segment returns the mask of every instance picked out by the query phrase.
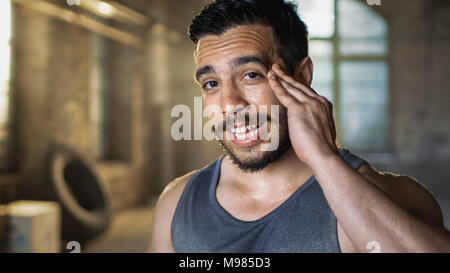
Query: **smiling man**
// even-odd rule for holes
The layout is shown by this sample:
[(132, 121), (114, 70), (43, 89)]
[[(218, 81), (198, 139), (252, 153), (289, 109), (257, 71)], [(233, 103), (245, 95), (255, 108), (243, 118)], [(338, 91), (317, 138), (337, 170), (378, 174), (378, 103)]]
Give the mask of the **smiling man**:
[[(368, 246), (376, 244), (381, 252), (450, 252), (450, 234), (443, 226), (442, 215), (439, 206), (430, 193), (412, 178), (376, 171), (369, 163), (336, 144), (336, 135), (331, 102), (312, 89), (313, 65), (308, 55), (307, 33), (306, 26), (297, 15), (295, 7), (280, 0), (218, 0), (205, 7), (190, 26), (190, 37), (196, 45), (194, 58), (197, 69), (195, 77), (202, 89), (205, 105), (219, 105), (223, 110), (221, 115), (214, 115), (214, 124), (221, 125), (251, 104), (260, 113), (264, 106), (279, 106), (278, 114), (267, 110), (267, 121), (251, 124), (249, 117), (225, 127), (224, 137), (220, 142), (226, 154), (207, 167), (192, 172), (170, 183), (161, 195), (154, 214), (150, 252), (369, 252)], [(261, 149), (262, 145), (271, 140), (261, 138), (262, 129), (268, 130), (268, 138), (279, 137), (279, 147), (272, 151)]]

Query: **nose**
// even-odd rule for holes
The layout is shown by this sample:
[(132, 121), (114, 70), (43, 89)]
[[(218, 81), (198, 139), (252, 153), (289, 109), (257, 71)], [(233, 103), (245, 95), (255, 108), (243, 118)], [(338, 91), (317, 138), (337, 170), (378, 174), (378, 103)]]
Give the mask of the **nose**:
[(243, 95), (242, 91), (232, 82), (223, 85), (222, 91), (221, 94), (221, 107), (224, 114), (231, 114), (228, 112), (232, 112), (237, 108), (244, 108), (248, 106), (249, 104)]

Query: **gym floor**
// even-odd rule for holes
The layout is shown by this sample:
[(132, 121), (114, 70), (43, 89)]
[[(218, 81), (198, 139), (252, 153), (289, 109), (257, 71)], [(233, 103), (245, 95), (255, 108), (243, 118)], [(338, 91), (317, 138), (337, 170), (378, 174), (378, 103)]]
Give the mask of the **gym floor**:
[(85, 246), (81, 246), (81, 252), (88, 253), (140, 253), (147, 252), (149, 246), (151, 231), (151, 226), (153, 210), (153, 206), (147, 206), (125, 210), (116, 214), (109, 229), (102, 235), (91, 241)]

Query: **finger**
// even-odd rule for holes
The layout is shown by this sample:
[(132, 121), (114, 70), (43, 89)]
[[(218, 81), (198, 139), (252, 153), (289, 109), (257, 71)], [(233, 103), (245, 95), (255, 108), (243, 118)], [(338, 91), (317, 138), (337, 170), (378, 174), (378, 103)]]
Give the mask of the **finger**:
[(337, 135), (335, 123), (334, 119), (332, 119), (331, 123), (332, 135), (332, 139), (334, 143), (337, 139)]
[(300, 89), (308, 95), (314, 97), (318, 95), (316, 92), (307, 86), (297, 81), (283, 71), (281, 67), (277, 64), (273, 64), (273, 69), (276, 75), (287, 82), (295, 87)]
[(318, 96), (317, 99), (318, 100), (325, 106), (327, 113), (328, 116), (331, 117), (332, 117), (333, 113), (333, 106), (332, 104), (326, 97), (322, 96)]
[(284, 88), (273, 73), (271, 72), (268, 73), (269, 83), (277, 97), (284, 106), (287, 107), (292, 104), (297, 102), (296, 98), (295, 98), (286, 90)]
[(316, 100), (320, 101), (325, 109), (326, 114), (329, 128), (330, 128), (332, 137), (334, 142), (336, 136), (335, 127), (333, 115), (333, 105), (326, 97), (322, 96), (318, 96)]
[(336, 140), (336, 128), (334, 118), (333, 108), (333, 104), (325, 97), (323, 96), (319, 96), (319, 100), (325, 105), (328, 123), (329, 125), (331, 136), (332, 141), (335, 142)]
[(278, 78), (278, 80), (283, 87), (293, 96), (298, 100), (302, 102), (306, 102), (311, 101), (312, 97), (308, 95), (303, 91), (294, 86), (282, 79)]
[(330, 101), (330, 118), (331, 122), (332, 136), (334, 142), (336, 142), (337, 136), (336, 128), (335, 123), (333, 112), (333, 105)]

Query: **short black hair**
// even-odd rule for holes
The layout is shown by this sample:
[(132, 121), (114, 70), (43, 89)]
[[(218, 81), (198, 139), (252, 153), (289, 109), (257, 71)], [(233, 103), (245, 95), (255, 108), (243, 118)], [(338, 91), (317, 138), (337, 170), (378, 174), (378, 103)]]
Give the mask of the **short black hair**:
[(307, 26), (300, 18), (297, 12), (297, 5), (283, 0), (216, 0), (208, 5), (194, 18), (192, 23), (189, 28), (189, 35), (192, 41), (197, 44), (199, 39), (207, 35), (221, 35), (229, 29), (236, 26), (258, 24), (271, 27), (276, 42), (277, 52), (284, 62), (288, 73), (293, 75), (296, 67), (304, 58), (308, 56), (308, 35)]

